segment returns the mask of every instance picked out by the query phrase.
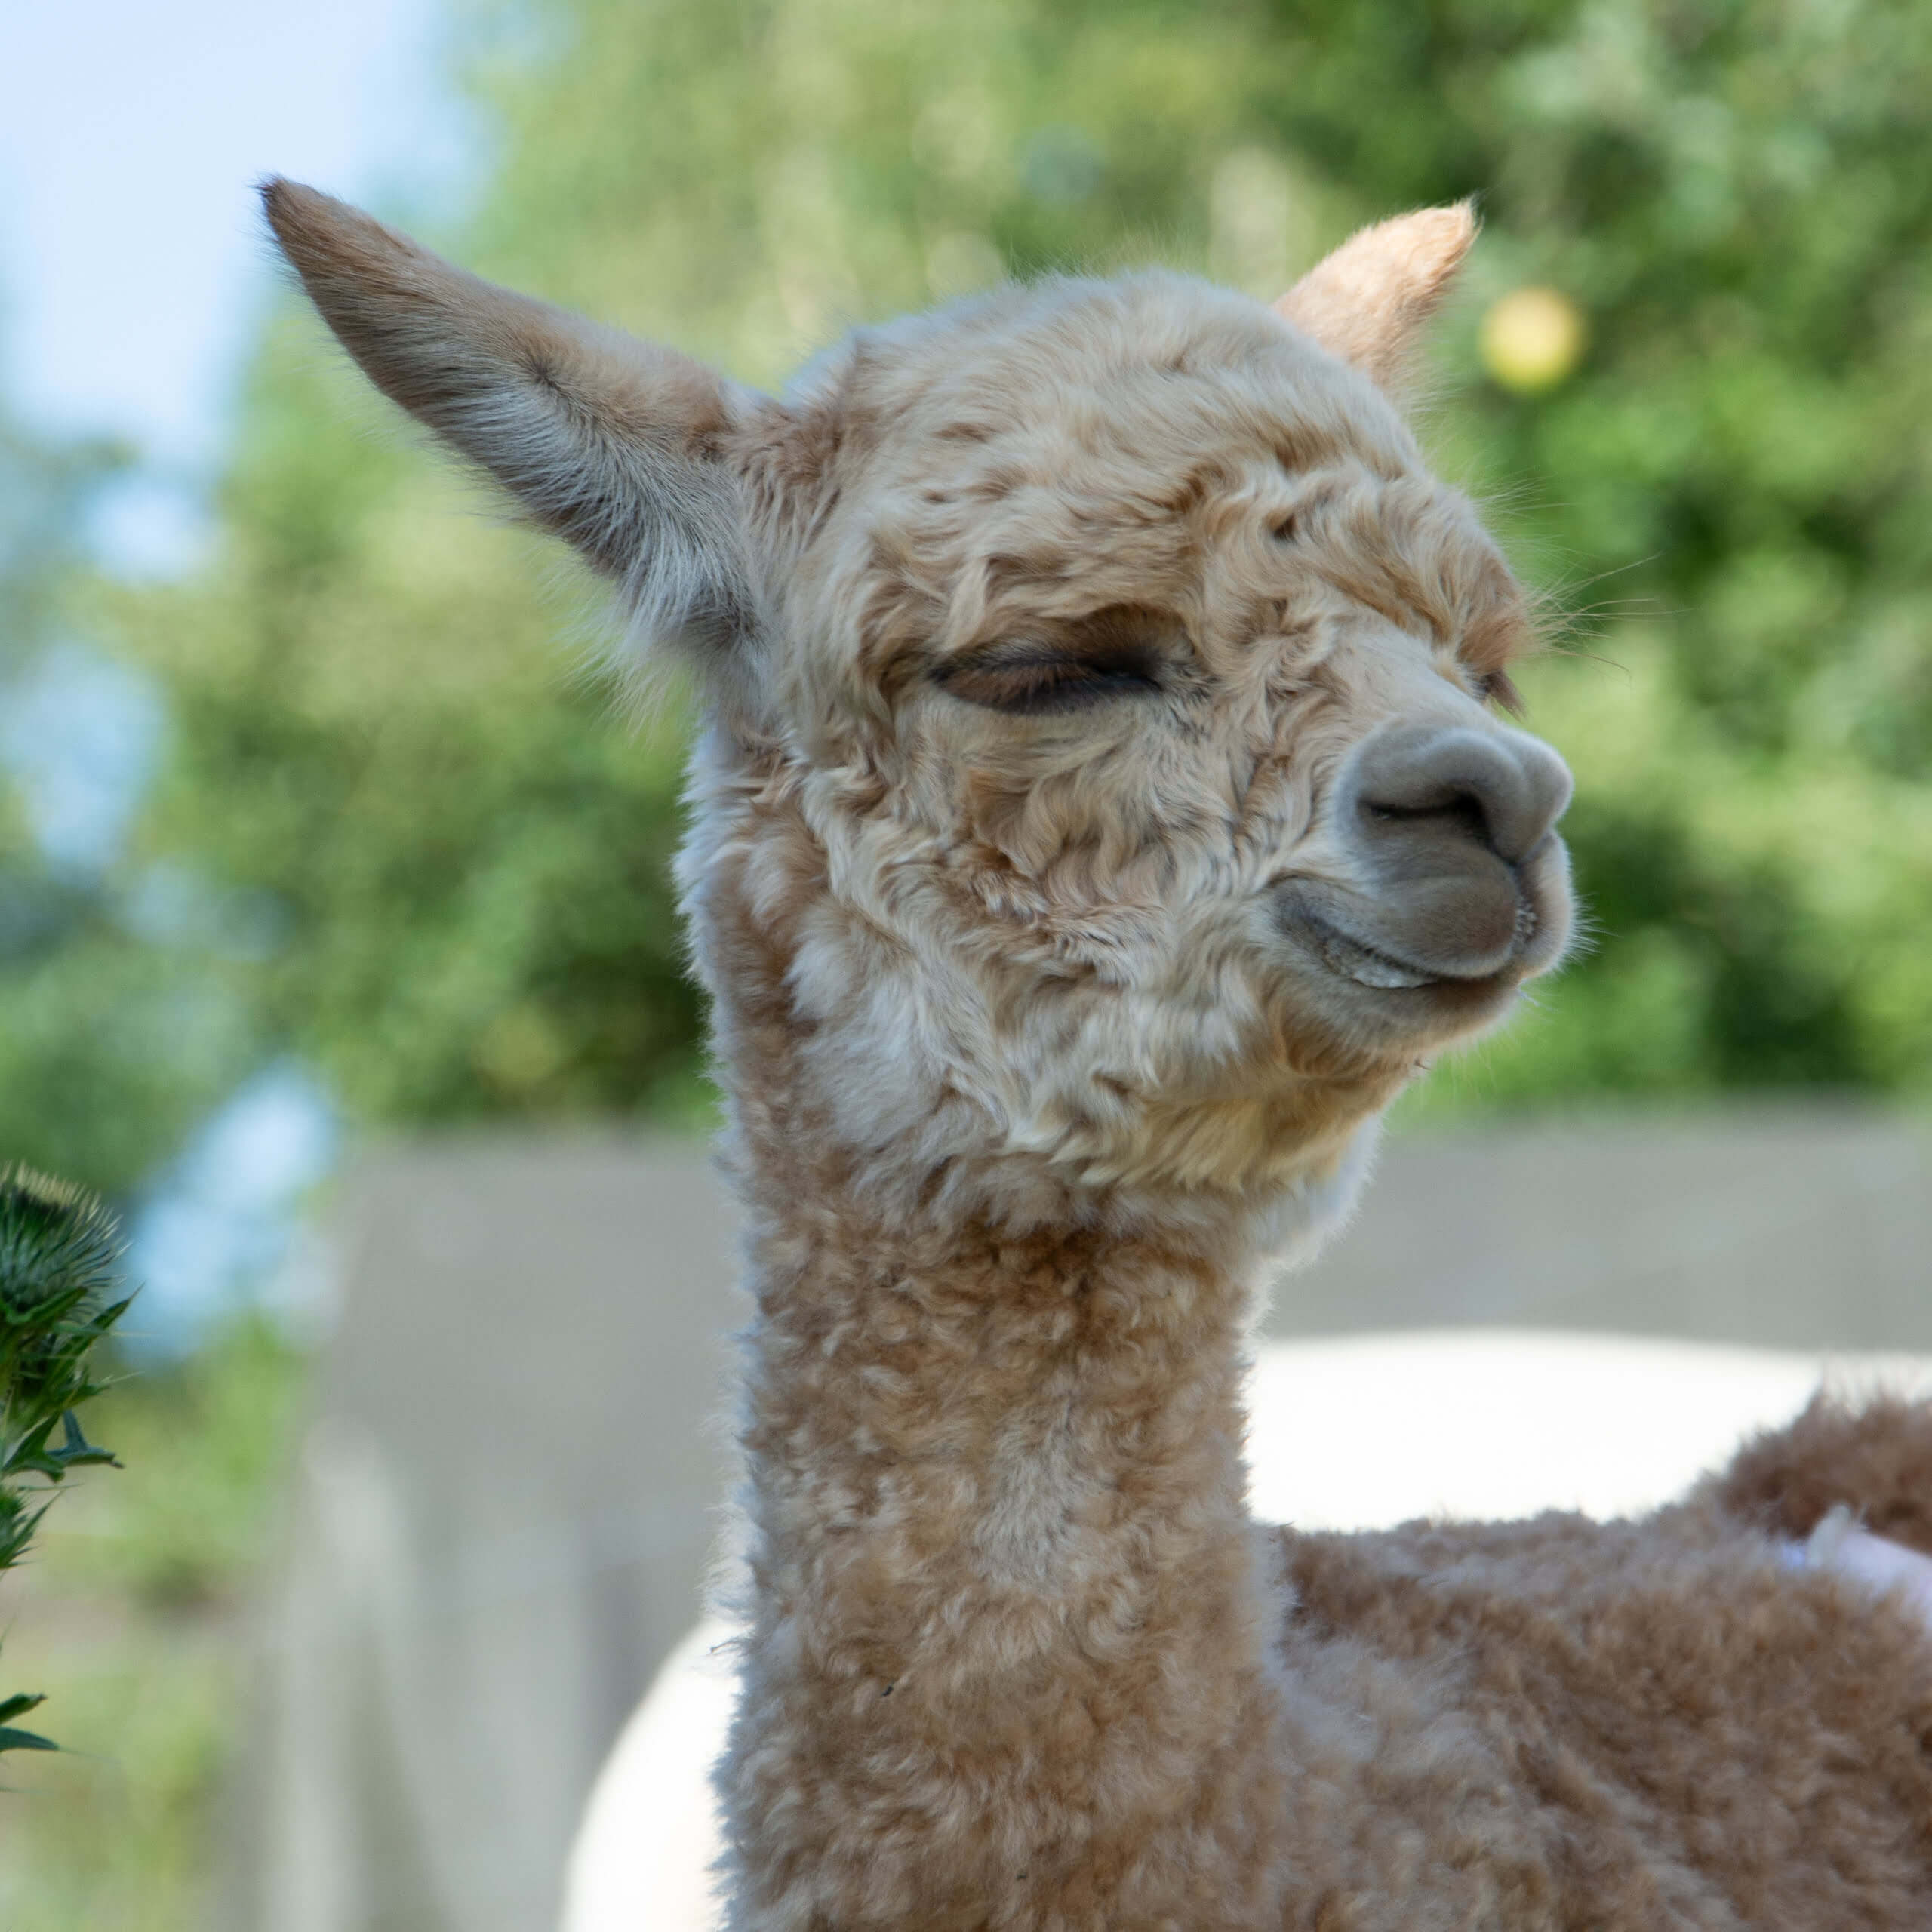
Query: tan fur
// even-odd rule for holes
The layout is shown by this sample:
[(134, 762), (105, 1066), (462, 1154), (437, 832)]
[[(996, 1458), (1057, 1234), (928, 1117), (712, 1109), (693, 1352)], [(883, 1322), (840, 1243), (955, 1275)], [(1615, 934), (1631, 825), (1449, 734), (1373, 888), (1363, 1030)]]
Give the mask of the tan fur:
[(731, 1110), (726, 1154), (748, 1211), (743, 1696), (721, 1773), (736, 1932), (1129, 1932), (1129, 1928), (1900, 1927), (1932, 1922), (1932, 1644), (1894, 1607), (1777, 1564), (1774, 1540), (1836, 1501), (1919, 1537), (1932, 1422), (1916, 1409), (1810, 1418), (1680, 1508), (1642, 1524), (1429, 1527), (1349, 1540), (1261, 1531), (1244, 1509), (1239, 1371), (1255, 1281), (1346, 1211), (1385, 1106), (1431, 1053), (1495, 1023), (1567, 940), (1561, 764), (1484, 706), (1531, 633), (1521, 595), (1466, 502), (1433, 478), (1384, 393), (1474, 232), (1468, 209), (1428, 211), (1367, 231), (1269, 310), (1175, 275), (1046, 282), (854, 337), (775, 400), (464, 276), (338, 203), (278, 184), (269, 215), (321, 308), (377, 383), (490, 471), (620, 585), (641, 641), (682, 648), (712, 693), (681, 875)]
[(1275, 305), (1278, 312), (1387, 387), (1399, 384), (1421, 329), (1445, 297), (1458, 266), (1475, 240), (1478, 225), (1472, 202), (1466, 202), (1392, 220), (1361, 231), (1298, 281)]

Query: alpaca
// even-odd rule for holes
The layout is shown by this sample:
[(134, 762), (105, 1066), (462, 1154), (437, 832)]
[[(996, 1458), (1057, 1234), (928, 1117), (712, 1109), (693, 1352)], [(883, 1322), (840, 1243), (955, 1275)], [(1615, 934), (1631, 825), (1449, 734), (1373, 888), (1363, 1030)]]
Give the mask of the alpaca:
[(1497, 1023), (1567, 943), (1564, 766), (1498, 713), (1534, 629), (1524, 596), (1467, 501), (1431, 476), (1391, 395), (1474, 233), (1467, 208), (1423, 211), (1364, 231), (1269, 308), (1171, 274), (1044, 281), (851, 337), (779, 400), (471, 277), (314, 190), (272, 183), (268, 218), (320, 312), (371, 378), (615, 582), (641, 641), (680, 653), (708, 695), (680, 877), (731, 1109), (724, 1155), (749, 1217), (743, 1407), (747, 1589), (738, 1707), (719, 1775), (736, 1932), (985, 1928), (1906, 1927), (1932, 1915), (1932, 1646), (1904, 1599), (1780, 1553), (1842, 1504), (1907, 1546), (1932, 1546), (1932, 1417), (1897, 1403), (1814, 1410), (1677, 1504), (1638, 1522), (1429, 1525), (1353, 1538), (1259, 1527), (1244, 1503), (1239, 1375), (1254, 1281), (1346, 1211), (1386, 1106), (1432, 1055)]
[[(1303, 1527), (1362, 1530), (1431, 1513), (1470, 1518), (1569, 1506), (1608, 1516), (1648, 1512), (1674, 1497), (1749, 1435), (1790, 1418), (1827, 1374), (1870, 1384), (1881, 1377), (1926, 1389), (1929, 1364), (1832, 1360), (1664, 1340), (1486, 1330), (1258, 1342), (1247, 1388), (1252, 1424), (1247, 1448), (1251, 1509)], [(666, 1660), (599, 1770), (568, 1856), (559, 1932), (715, 1932), (721, 1920), (710, 1878), (722, 1847), (704, 1769), (720, 1757), (731, 1715), (734, 1629), (714, 1617), (697, 1626)], [(1932, 1613), (1932, 1561), (1835, 1523), (1814, 1540), (1850, 1568), (1872, 1556)], [(1377, 1432), (1371, 1418), (1401, 1417), (1393, 1432)]]

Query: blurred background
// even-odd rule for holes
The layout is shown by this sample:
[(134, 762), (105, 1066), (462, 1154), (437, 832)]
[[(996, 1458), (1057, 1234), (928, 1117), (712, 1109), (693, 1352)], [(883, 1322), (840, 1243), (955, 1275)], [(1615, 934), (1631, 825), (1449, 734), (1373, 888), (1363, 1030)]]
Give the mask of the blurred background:
[[(0, 1920), (11, 1929), (202, 1927), (248, 1826), (234, 1767), (269, 1692), (250, 1641), (288, 1568), (315, 1417), (349, 1407), (343, 1343), (398, 1187), (473, 1229), (484, 1199), (552, 1201), (571, 1161), (642, 1164), (681, 1175), (713, 1110), (668, 885), (684, 716), (620, 717), (589, 665), (600, 605), (555, 552), (502, 523), (389, 418), (269, 270), (248, 185), (285, 171), (361, 201), (472, 266), (772, 384), (848, 326), (1039, 270), (1165, 261), (1269, 297), (1360, 223), (1418, 204), (1480, 195), (1486, 232), (1437, 343), (1422, 432), (1550, 603), (1554, 648), (1521, 674), (1532, 722), (1577, 771), (1568, 829), (1592, 941), (1506, 1035), (1446, 1065), (1403, 1106), (1398, 1135), (1524, 1149), (1592, 1126), (1687, 1153), (1743, 1116), (1783, 1124), (1737, 1168), (1801, 1189), (1836, 1147), (1915, 1146), (1932, 1075), (1932, 8), (1919, 0), (352, 0), (299, 17), (229, 0), (0, 14), (0, 1152), (99, 1188), (125, 1211), (134, 1243), (133, 1378), (94, 1418), (129, 1468), (62, 1504), (14, 1619), (0, 1672), (56, 1694), (48, 1720), (75, 1755), (33, 1766), (0, 1804)], [(464, 1267), (434, 1244), (392, 1291), (450, 1277), (413, 1361), (460, 1358)], [(587, 1730), (608, 1737), (649, 1658), (623, 1645)], [(314, 1923), (429, 1926), (432, 1908), (377, 1903)], [(537, 1322), (548, 1312), (558, 1235), (530, 1251)], [(553, 1779), (559, 1818), (581, 1798), (581, 1766)], [(587, 1195), (555, 1224), (586, 1240)]]

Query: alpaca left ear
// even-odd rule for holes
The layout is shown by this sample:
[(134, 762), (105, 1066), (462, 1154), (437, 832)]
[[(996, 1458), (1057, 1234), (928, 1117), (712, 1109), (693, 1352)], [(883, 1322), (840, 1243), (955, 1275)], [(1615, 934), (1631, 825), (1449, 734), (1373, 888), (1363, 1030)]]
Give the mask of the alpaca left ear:
[(754, 630), (757, 573), (740, 454), (747, 423), (778, 411), (675, 351), (638, 340), (469, 275), (358, 211), (306, 186), (277, 179), (263, 185), (264, 209), (278, 242), (325, 320), (376, 386), (456, 450), (490, 472), (535, 521), (571, 543), (595, 568), (617, 580), (646, 638), (685, 642), (712, 659)]
[(1361, 230), (1324, 259), (1275, 303), (1275, 312), (1339, 358), (1355, 366), (1386, 388), (1397, 389), (1426, 324), (1438, 307), (1475, 238), (1479, 225), (1472, 200), (1449, 206), (1418, 211)]

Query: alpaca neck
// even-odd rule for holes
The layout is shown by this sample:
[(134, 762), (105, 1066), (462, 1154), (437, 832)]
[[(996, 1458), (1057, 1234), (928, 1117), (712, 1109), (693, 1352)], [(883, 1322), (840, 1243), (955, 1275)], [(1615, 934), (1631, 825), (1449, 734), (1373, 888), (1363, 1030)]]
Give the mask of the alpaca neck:
[(752, 1617), (745, 1702), (724, 1778), (750, 1898), (769, 1912), (744, 1924), (980, 1925), (1004, 1897), (1064, 1925), (1198, 1923), (1203, 1898), (1243, 1899), (1265, 1921), (1263, 1845), (1282, 1796), (1268, 1651), (1278, 1618), (1260, 1581), (1245, 1507), (1239, 1378), (1249, 1257), (1232, 1231), (1187, 1239), (881, 1224), (826, 1157), (804, 1158), (792, 1134), (751, 1148), (754, 1294), (744, 1443), (750, 1475)]

